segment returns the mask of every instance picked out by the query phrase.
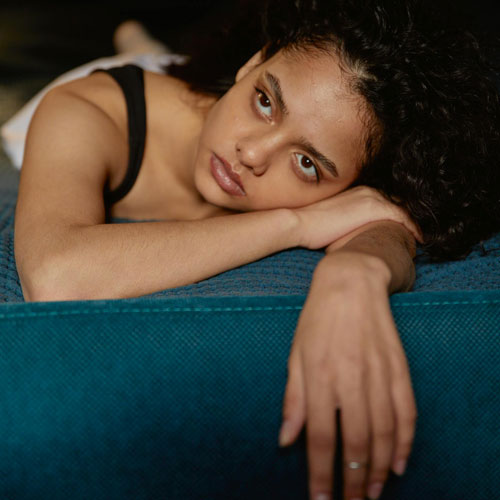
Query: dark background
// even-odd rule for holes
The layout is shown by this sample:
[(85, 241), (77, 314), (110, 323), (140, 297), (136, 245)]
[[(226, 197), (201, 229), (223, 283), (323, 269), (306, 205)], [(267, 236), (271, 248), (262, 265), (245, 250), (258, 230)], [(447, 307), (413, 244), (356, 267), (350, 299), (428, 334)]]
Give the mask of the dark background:
[(75, 1), (25, 1), (1, 0), (0, 5), (0, 78), (6, 79), (10, 77), (29, 76), (45, 74), (56, 75), (62, 70), (67, 70), (96, 58), (113, 55), (112, 36), (115, 29), (122, 21), (132, 18), (142, 21), (154, 36), (166, 42), (175, 50), (181, 50), (184, 35), (190, 27), (212, 11), (225, 5), (224, 1), (194, 0), (165, 0), (161, 1), (141, 0), (124, 0), (120, 2)]
[[(183, 51), (186, 33), (203, 18), (217, 11), (221, 12), (234, 7), (238, 0), (129, 0), (100, 2), (93, 0), (82, 1), (60, 0), (41, 1), (29, 0), (0, 0), (0, 80), (23, 75), (44, 74), (55, 76), (62, 70), (66, 70), (99, 57), (113, 55), (112, 34), (119, 23), (132, 17), (142, 21), (155, 37), (160, 38), (177, 51)], [(435, 0), (434, 4), (443, 4), (443, 10), (451, 15), (461, 12), (471, 25), (494, 31), (499, 28), (498, 6), (487, 0)], [(217, 23), (217, 16), (211, 21)]]

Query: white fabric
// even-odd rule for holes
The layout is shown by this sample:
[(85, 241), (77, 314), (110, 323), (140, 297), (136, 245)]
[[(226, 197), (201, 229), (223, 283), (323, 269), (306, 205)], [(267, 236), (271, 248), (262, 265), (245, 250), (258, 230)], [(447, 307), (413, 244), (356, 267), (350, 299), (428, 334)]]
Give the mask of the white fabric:
[(35, 110), (43, 96), (52, 88), (72, 80), (87, 76), (95, 69), (100, 68), (106, 69), (115, 66), (119, 66), (127, 64), (135, 64), (148, 71), (159, 73), (164, 73), (163, 68), (173, 63), (180, 64), (186, 62), (186, 57), (181, 55), (168, 53), (162, 54), (140, 54), (126, 53), (114, 56), (97, 59), (67, 72), (57, 78), (41, 90), (1, 127), (1, 137), (4, 150), (16, 168), (20, 169), (23, 160), (25, 141), (29, 125)]

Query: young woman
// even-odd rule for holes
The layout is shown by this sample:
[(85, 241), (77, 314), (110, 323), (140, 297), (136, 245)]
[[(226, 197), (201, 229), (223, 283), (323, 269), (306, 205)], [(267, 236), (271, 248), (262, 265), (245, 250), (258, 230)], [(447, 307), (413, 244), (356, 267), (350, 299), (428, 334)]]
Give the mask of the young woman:
[[(419, 24), (411, 2), (359, 1), (337, 2), (270, 2), (266, 24), (269, 39), (235, 72), (230, 85), (224, 74), (204, 85), (198, 69), (204, 59), (174, 71), (180, 78), (149, 73), (132, 66), (101, 71), (51, 90), (40, 103), (30, 126), (21, 176), (16, 221), (16, 260), (26, 300), (62, 300), (136, 296), (197, 281), (289, 247), (326, 248), (299, 321), (290, 357), (280, 444), (292, 443), (306, 423), (311, 499), (331, 498), (336, 411), (340, 409), (344, 454), (344, 497), (348, 499), (379, 497), (389, 470), (403, 474), (414, 434), (416, 410), (406, 359), (390, 312), (389, 293), (411, 288), (416, 237), (431, 254), (455, 256), (466, 253), (472, 244), (499, 229), (498, 205), (499, 177), (492, 160), (498, 152), (498, 96), (472, 36), (455, 32), (451, 34)], [(113, 217), (154, 221), (125, 224), (106, 224)]]

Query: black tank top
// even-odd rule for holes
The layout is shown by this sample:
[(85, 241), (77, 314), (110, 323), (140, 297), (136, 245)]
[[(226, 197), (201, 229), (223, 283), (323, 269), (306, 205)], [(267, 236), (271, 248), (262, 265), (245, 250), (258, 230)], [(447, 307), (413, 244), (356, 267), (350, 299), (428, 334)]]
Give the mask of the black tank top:
[(126, 196), (133, 186), (137, 178), (142, 162), (144, 153), (146, 134), (146, 111), (144, 89), (144, 78), (143, 69), (135, 65), (130, 64), (124, 66), (105, 69), (98, 69), (93, 72), (104, 71), (113, 77), (121, 87), (126, 101), (128, 121), (129, 143), (129, 156), (128, 165), (125, 176), (121, 183), (115, 189), (110, 190), (108, 185), (105, 186), (103, 195), (106, 209), (107, 218), (109, 218), (110, 207), (117, 202)]

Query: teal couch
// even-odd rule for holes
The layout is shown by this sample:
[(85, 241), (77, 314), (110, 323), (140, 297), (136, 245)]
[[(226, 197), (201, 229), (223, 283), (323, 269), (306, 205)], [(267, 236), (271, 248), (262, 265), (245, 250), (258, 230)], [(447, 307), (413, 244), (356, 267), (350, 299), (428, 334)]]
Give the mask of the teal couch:
[[(134, 500), (149, 499), (250, 500), (307, 499), (307, 474), (304, 435), (288, 450), (277, 446), (288, 353), (313, 270), (322, 252), (290, 250), (197, 284), (131, 300), (23, 304), (13, 254), (13, 223), (18, 174), (3, 164), (0, 175), (0, 498), (11, 500), (53, 499)], [(477, 247), (466, 261), (434, 264), (418, 256), (416, 291), (392, 296), (391, 306), (408, 357), (419, 411), (416, 437), (407, 473), (401, 478), (390, 476), (382, 500), (492, 500), (500, 497), (500, 235)]]

